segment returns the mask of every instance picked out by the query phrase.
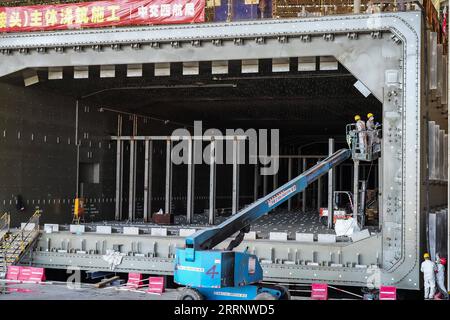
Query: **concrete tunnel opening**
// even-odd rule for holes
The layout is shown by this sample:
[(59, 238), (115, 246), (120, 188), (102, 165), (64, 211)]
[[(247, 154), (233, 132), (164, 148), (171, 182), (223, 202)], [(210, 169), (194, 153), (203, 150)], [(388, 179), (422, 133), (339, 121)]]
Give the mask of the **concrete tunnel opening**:
[[(239, 165), (239, 205), (240, 209), (288, 181), (289, 175), (295, 177), (306, 168), (313, 166), (319, 159), (309, 157), (315, 155), (324, 156), (328, 155), (328, 138), (335, 138), (335, 150), (348, 147), (345, 136), (345, 125), (354, 122), (354, 114), (360, 114), (364, 121), (368, 112), (375, 114), (376, 120), (381, 123), (382, 105), (372, 94), (366, 97), (355, 87), (357, 79), (343, 66), (332, 58), (313, 57), (309, 61), (310, 70), (298, 69), (304, 58), (291, 58), (285, 62), (284, 72), (276, 72), (272, 59), (261, 59), (251, 64), (238, 60), (229, 60), (227, 74), (212, 74), (212, 62), (199, 62), (197, 74), (190, 75), (183, 63), (171, 63), (167, 76), (156, 76), (156, 64), (144, 64), (134, 76), (128, 65), (115, 65), (113, 77), (105, 77), (99, 66), (90, 66), (84, 79), (79, 79), (80, 69), (60, 68), (61, 78), (53, 78), (52, 70), (35, 69), (40, 82), (24, 88), (22, 71), (5, 77), (2, 86), (11, 96), (6, 103), (31, 114), (42, 112), (54, 113), (56, 119), (64, 119), (64, 125), (47, 124), (48, 134), (34, 132), (34, 127), (42, 124), (39, 120), (23, 122), (16, 133), (23, 140), (29, 140), (30, 147), (39, 144), (52, 148), (63, 148), (40, 173), (28, 171), (27, 159), (19, 159), (21, 172), (33, 181), (33, 185), (17, 191), (22, 197), (30, 214), (37, 204), (43, 209), (42, 222), (55, 223), (71, 223), (73, 208), (72, 200), (76, 193), (78, 172), (78, 195), (86, 199), (86, 222), (111, 221), (115, 220), (116, 176), (116, 142), (109, 138), (118, 134), (118, 119), (121, 114), (121, 135), (165, 136), (180, 128), (192, 129), (193, 121), (202, 121), (203, 130), (214, 127), (225, 133), (226, 129), (279, 129), (280, 153), (279, 172), (274, 176), (259, 176), (255, 186), (254, 165)], [(275, 229), (282, 231), (290, 224), (296, 224), (295, 215), (307, 213), (311, 220), (305, 221), (304, 231), (319, 224), (319, 232), (332, 233), (319, 223), (319, 207), (327, 207), (327, 175), (306, 189), (305, 196), (300, 194), (267, 216), (278, 214)], [(153, 146), (151, 211), (165, 210), (166, 141), (154, 141)], [(207, 225), (208, 221), (210, 171), (208, 164), (195, 165), (194, 225)], [(233, 165), (216, 165), (216, 224), (231, 215)], [(187, 164), (172, 166), (172, 200), (170, 212), (175, 215), (175, 222), (184, 226), (187, 207)], [(136, 151), (136, 181), (134, 222), (142, 221), (144, 217), (144, 141), (138, 141)], [(123, 168), (121, 220), (129, 220), (130, 145), (126, 141), (123, 156)], [(335, 191), (353, 191), (353, 163), (349, 160), (335, 170)], [(372, 163), (361, 164), (359, 178), (367, 181), (367, 187), (373, 202), (378, 186), (378, 159)], [(378, 211), (374, 210), (366, 225), (375, 231), (378, 227)], [(27, 96), (33, 96), (28, 111), (23, 109), (21, 97), (13, 92), (22, 92)], [(43, 182), (38, 175), (56, 179), (56, 184), (38, 188)], [(75, 141), (76, 121), (78, 121), (78, 136), (80, 148), (78, 169)], [(12, 218), (16, 223), (24, 221), (23, 216)], [(137, 129), (133, 130), (134, 115), (136, 115)], [(271, 224), (264, 223), (266, 233)], [(78, 118), (75, 110), (78, 103)], [(303, 160), (299, 155), (308, 157)]]

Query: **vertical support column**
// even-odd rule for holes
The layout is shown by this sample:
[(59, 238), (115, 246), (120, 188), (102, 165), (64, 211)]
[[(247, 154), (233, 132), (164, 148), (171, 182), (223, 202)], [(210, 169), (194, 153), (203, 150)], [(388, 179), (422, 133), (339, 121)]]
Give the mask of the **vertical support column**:
[(359, 182), (359, 161), (355, 159), (354, 163), (353, 176), (353, 195), (354, 199), (353, 218), (357, 221), (359, 198), (358, 186)]
[(216, 173), (215, 152), (216, 144), (214, 138), (211, 140), (210, 149), (210, 178), (209, 199), (209, 224), (214, 224), (215, 220), (215, 211), (216, 189)]
[[(448, 187), (447, 190), (448, 194), (447, 195), (448, 199), (447, 203), (447, 258), (450, 257), (450, 187)], [(447, 180), (447, 184), (448, 186), (448, 181), (450, 181), (450, 139), (448, 139), (448, 146), (447, 150), (448, 154), (448, 166), (447, 171), (448, 169)], [(448, 115), (448, 128), (450, 128), (450, 108), (448, 108), (448, 104), (447, 103)], [(448, 91), (449, 97), (450, 95), (450, 81), (447, 81), (447, 82), (448, 87), (443, 89)], [(450, 277), (447, 272), (447, 290), (450, 286)], [(449, 80), (450, 78), (450, 68), (447, 68), (448, 73), (447, 76)], [(447, 35), (449, 31), (449, 27), (447, 23), (447, 33)], [(448, 44), (448, 48), (450, 51), (450, 41)], [(380, 159), (379, 162), (381, 161)]]
[(259, 169), (258, 164), (255, 164), (254, 167), (254, 200), (255, 202), (258, 198), (259, 192), (258, 194), (258, 190), (259, 184), (258, 186), (259, 178)]
[(145, 140), (145, 162), (144, 167), (145, 165), (144, 172), (144, 221), (146, 222), (150, 221), (152, 209), (151, 203), (152, 193), (152, 162), (153, 144), (153, 140)]
[[(130, 162), (129, 167), (130, 165), (129, 180), (129, 208), (128, 213), (129, 217), (127, 218), (131, 221), (134, 221), (135, 217), (135, 213), (136, 187), (136, 156), (137, 150), (136, 145), (137, 141), (132, 138), (130, 141)], [(137, 115), (132, 116), (133, 121), (132, 132), (132, 137), (137, 136)]]
[(190, 138), (188, 148), (188, 174), (187, 197), (187, 213), (186, 220), (188, 224), (192, 223), (193, 219), (194, 211), (194, 202), (195, 196), (194, 198), (195, 174), (195, 164), (194, 157), (195, 143), (196, 143), (194, 139)]
[[(302, 172), (302, 158), (298, 158), (297, 163), (298, 169), (297, 175), (301, 174)], [(296, 198), (297, 198), (298, 207), (300, 207), (300, 204), (302, 197), (303, 192), (299, 193), (298, 193)], [(297, 153), (300, 157), (301, 148), (300, 146), (297, 150)]]
[[(302, 210), (304, 214), (306, 211), (306, 192), (307, 188), (306, 187), (302, 193)], [(303, 158), (303, 165), (302, 172), (304, 172), (306, 171), (307, 163), (307, 159), (305, 158)]]
[(345, 166), (341, 165), (339, 167), (338, 165), (339, 175), (339, 190), (342, 191), (343, 189), (343, 173), (344, 167)]
[(267, 195), (268, 193), (268, 175), (263, 175), (263, 196)]
[[(334, 186), (334, 169), (330, 169), (328, 173), (328, 228), (332, 229), (333, 225), (333, 211), (334, 207), (333, 202), (333, 195), (335, 187)], [(332, 155), (334, 152), (334, 139), (330, 137), (329, 142), (329, 155)]]
[[(123, 140), (118, 139), (116, 147), (117, 147), (116, 156), (116, 190), (115, 213), (115, 220), (122, 220), (122, 208), (123, 200), (122, 202), (123, 186)], [(122, 115), (118, 114), (117, 130), (117, 134), (118, 138), (122, 135)]]
[[(292, 171), (293, 167), (292, 158), (288, 158), (288, 181), (292, 180)], [(291, 197), (288, 201), (288, 211), (291, 211), (292, 209), (292, 201)]]
[(321, 207), (322, 201), (322, 178), (319, 178), (318, 181), (318, 186), (317, 203), (317, 211), (319, 212)]
[(239, 208), (239, 147), (237, 138), (235, 137), (233, 141), (233, 175), (232, 196), (232, 214), (238, 213), (237, 212)]
[[(278, 187), (278, 173), (274, 173), (272, 177), (273, 185), (273, 190), (277, 189)], [(281, 159), (280, 160), (281, 162)]]
[(135, 166), (136, 162), (136, 141), (132, 139), (130, 141), (130, 151), (129, 174), (129, 198), (128, 219), (133, 222), (135, 215), (135, 190), (136, 184), (135, 180), (136, 176), (136, 170)]
[(172, 163), (171, 159), (172, 141), (168, 138), (166, 142), (166, 171), (165, 192), (165, 213), (171, 213), (172, 195)]
[(354, 5), (353, 11), (355, 14), (359, 14), (361, 10), (361, 0), (354, 0), (353, 3), (353, 7)]
[[(376, 188), (378, 188), (378, 219), (379, 224), (378, 226), (380, 230), (383, 223), (383, 202), (382, 200), (384, 192), (383, 191), (383, 160), (381, 156), (378, 160), (377, 173), (377, 181)], [(382, 151), (381, 155), (382, 153), (383, 155), (383, 149)]]
[[(374, 189), (378, 189), (378, 180), (379, 182), (378, 176), (378, 172), (379, 170), (378, 165), (377, 163), (374, 167)], [(370, 186), (367, 187), (370, 188)]]
[(76, 198), (79, 198), (79, 180), (80, 154), (80, 144), (78, 140), (79, 117), (79, 102), (80, 101), (76, 100), (75, 111), (75, 135), (76, 155)]

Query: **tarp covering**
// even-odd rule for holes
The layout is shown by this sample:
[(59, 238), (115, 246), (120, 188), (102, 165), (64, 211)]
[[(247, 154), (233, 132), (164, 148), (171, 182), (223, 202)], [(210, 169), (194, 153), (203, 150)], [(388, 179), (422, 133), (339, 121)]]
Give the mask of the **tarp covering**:
[(16, 7), (0, 7), (0, 32), (16, 32), (77, 29), (112, 26), (145, 25), (189, 23), (205, 22), (205, 0), (117, 0), (51, 5), (43, 5)]

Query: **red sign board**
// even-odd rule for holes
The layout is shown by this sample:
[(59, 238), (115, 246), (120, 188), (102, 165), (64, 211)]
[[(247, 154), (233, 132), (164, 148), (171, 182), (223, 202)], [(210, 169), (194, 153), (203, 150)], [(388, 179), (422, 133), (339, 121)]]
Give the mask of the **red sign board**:
[(58, 30), (65, 30), (114, 26), (145, 25), (189, 23), (205, 22), (205, 0), (116, 0), (114, 1), (101, 1), (54, 5), (43, 5), (16, 7), (0, 7), (0, 32), (16, 32)]

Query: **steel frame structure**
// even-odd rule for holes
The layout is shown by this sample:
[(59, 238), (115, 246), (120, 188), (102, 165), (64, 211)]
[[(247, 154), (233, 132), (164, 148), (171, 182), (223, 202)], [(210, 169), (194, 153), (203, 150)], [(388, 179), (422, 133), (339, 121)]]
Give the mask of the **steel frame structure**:
[[(368, 15), (350, 15), (284, 20), (271, 20), (191, 25), (56, 32), (29, 34), (8, 34), (0, 36), (0, 49), (4, 55), (0, 62), (0, 77), (27, 68), (128, 64), (284, 58), (304, 56), (333, 56), (370, 90), (383, 105), (383, 156), (380, 161), (382, 173), (381, 190), (382, 233), (351, 244), (334, 244), (283, 242), (263, 240), (248, 240), (242, 245), (255, 248), (256, 254), (269, 263), (263, 263), (265, 278), (279, 281), (308, 282), (320, 280), (336, 284), (365, 286), (377, 274), (381, 283), (407, 289), (419, 289), (419, 259), (424, 195), (423, 184), (425, 172), (422, 144), (423, 126), (422, 121), (425, 83), (422, 78), (423, 36), (422, 13), (417, 11)], [(90, 269), (105, 269), (105, 264), (98, 255), (81, 255), (55, 252), (35, 251), (32, 258), (33, 264), (49, 267), (65, 267), (75, 265)], [(144, 247), (150, 243), (156, 243), (158, 248), (182, 245), (182, 239), (174, 237), (122, 236), (113, 235), (103, 236), (63, 234), (42, 234), (39, 247), (49, 239), (52, 243), (63, 237), (72, 241), (83, 238), (90, 245), (99, 241), (113, 242), (118, 238), (125, 242), (140, 241)], [(160, 254), (165, 258), (125, 257), (122, 271), (136, 270), (139, 259), (141, 272), (170, 274), (172, 250), (168, 250)], [(345, 255), (347, 263), (337, 267), (330, 264), (332, 255)], [(303, 259), (286, 259), (286, 253), (294, 251), (312, 255)], [(285, 258), (289, 263), (277, 260)], [(298, 261), (310, 261), (304, 265)]]

